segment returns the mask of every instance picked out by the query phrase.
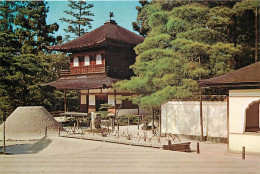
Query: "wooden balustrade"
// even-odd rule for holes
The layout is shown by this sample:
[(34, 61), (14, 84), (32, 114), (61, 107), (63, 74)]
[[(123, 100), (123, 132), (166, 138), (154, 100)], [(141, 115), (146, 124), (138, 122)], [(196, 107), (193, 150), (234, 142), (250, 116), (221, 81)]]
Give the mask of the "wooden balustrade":
[(83, 66), (75, 67), (71, 67), (70, 70), (65, 70), (60, 72), (60, 76), (75, 74), (84, 74), (99, 73), (105, 73), (105, 65), (91, 65), (93, 66), (89, 65), (91, 66)]

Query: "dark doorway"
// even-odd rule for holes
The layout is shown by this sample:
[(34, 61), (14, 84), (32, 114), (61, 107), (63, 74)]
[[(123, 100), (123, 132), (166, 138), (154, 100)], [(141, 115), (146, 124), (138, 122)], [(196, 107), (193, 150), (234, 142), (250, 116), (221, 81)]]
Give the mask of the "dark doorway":
[(257, 132), (259, 131), (260, 133), (260, 129), (259, 118), (260, 120), (259, 111), (260, 105), (259, 101), (258, 101), (251, 103), (247, 109), (246, 112), (246, 124), (245, 131), (248, 132)]
[(100, 110), (101, 104), (105, 104), (108, 103), (108, 96), (106, 95), (96, 95), (96, 111), (106, 111), (105, 109), (101, 110)]

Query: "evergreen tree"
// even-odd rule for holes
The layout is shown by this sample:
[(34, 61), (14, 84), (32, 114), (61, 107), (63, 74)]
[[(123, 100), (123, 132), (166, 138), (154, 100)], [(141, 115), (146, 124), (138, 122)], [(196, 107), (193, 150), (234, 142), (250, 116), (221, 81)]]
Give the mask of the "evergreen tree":
[(35, 54), (50, 45), (52, 45), (56, 43), (57, 39), (50, 34), (53, 34), (56, 30), (57, 32), (59, 27), (57, 23), (51, 24), (52, 25), (47, 25), (46, 20), (49, 9), (46, 2), (42, 1), (23, 1), (21, 2), (16, 2), (16, 4), (19, 8), (18, 7), (17, 12), (14, 20), (15, 28), (15, 33), (19, 40), (19, 43), (23, 45), (21, 52), (27, 54), (27, 53), (32, 54), (30, 53)]
[(234, 13), (232, 6), (223, 4), (200, 3), (178, 2), (159, 2), (153, 1), (141, 10), (152, 12), (144, 18), (144, 24), (148, 25), (149, 31), (145, 40), (135, 48), (137, 55), (136, 62), (131, 67), (136, 75), (129, 80), (121, 81), (114, 86), (120, 90), (128, 90), (134, 93), (139, 93), (138, 97), (133, 100), (143, 107), (153, 108), (171, 99), (183, 99), (198, 95), (198, 80), (223, 74), (235, 68), (236, 62), (235, 60), (241, 53), (242, 48), (240, 44), (235, 45), (231, 43), (228, 33), (233, 24), (233, 17)]
[(57, 24), (50, 25), (46, 25), (46, 20), (48, 9), (46, 2), (35, 2), (31, 1), (25, 2), (10, 2), (0, 1), (0, 22), (1, 23), (0, 30), (0, 104), (1, 110), (9, 114), (18, 106), (29, 105), (43, 105), (46, 109), (51, 110), (61, 109), (63, 95), (57, 91), (55, 93), (53, 88), (43, 85), (57, 78), (58, 74), (61, 69), (67, 69), (69, 65), (68, 60), (65, 55), (59, 54), (54, 54), (50, 55), (44, 50), (45, 46), (56, 42), (55, 38), (50, 35), (59, 28)]
[[(93, 4), (88, 4), (87, 2), (83, 1), (75, 1), (69, 0), (69, 4), (67, 5), (71, 8), (70, 9), (68, 12), (67, 10), (65, 11), (64, 12), (72, 17), (73, 17), (73, 19), (61, 18), (60, 20), (65, 22), (69, 24), (67, 28), (63, 30), (65, 31), (65, 32), (73, 34), (77, 36), (78, 37), (86, 33), (88, 29), (91, 29), (92, 27), (90, 22), (93, 21), (90, 17), (95, 15), (89, 10), (93, 7)], [(71, 37), (70, 35), (66, 35), (66, 37), (67, 39)]]

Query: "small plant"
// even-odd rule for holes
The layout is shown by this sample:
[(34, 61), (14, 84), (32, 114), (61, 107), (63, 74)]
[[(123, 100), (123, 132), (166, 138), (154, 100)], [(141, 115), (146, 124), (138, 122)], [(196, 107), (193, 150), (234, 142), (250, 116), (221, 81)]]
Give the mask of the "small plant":
[(131, 140), (133, 137), (133, 132), (129, 132), (127, 128), (126, 134), (124, 130), (122, 133), (122, 136), (128, 138), (126, 139)]

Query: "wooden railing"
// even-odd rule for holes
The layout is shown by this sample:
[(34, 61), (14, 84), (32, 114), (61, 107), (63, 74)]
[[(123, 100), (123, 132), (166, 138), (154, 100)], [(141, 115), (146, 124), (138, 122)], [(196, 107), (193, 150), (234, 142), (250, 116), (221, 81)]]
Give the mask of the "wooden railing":
[(105, 70), (105, 65), (92, 65), (88, 66), (83, 66), (75, 67), (71, 67), (70, 70), (64, 70), (60, 72), (60, 76), (62, 76), (74, 74), (86, 74), (99, 73), (103, 73), (107, 72)]

